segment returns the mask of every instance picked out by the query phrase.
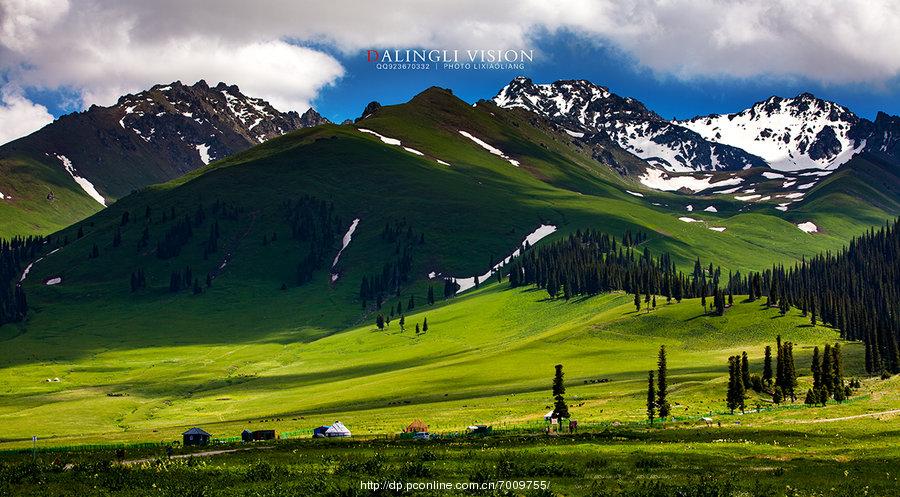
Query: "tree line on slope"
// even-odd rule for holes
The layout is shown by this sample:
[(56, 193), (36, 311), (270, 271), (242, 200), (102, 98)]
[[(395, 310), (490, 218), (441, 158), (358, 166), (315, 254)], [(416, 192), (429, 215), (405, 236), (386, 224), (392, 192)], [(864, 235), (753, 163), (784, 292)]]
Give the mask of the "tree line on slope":
[[(646, 304), (655, 303), (655, 295), (663, 295), (669, 303), (673, 299), (679, 302), (684, 298), (700, 297), (703, 307), (707, 308), (707, 296), (712, 297), (712, 311), (722, 315), (726, 306), (726, 288), (720, 288), (721, 271), (710, 263), (707, 269), (697, 259), (691, 276), (678, 271), (670, 254), (666, 253), (654, 258), (647, 246), (639, 254), (631, 245), (620, 243), (607, 234), (591, 229), (577, 232), (569, 237), (536, 250), (529, 250), (508, 264), (506, 271), (510, 288), (532, 285), (545, 289), (551, 298), (559, 296), (568, 299), (576, 296), (593, 295), (611, 291), (624, 291), (635, 294), (636, 306), (639, 311), (641, 294)], [(738, 287), (739, 274), (730, 276), (728, 288)]]
[(721, 316), (731, 304), (734, 294), (747, 294), (751, 302), (766, 296), (766, 306), (777, 307), (783, 316), (792, 307), (799, 308), (814, 326), (819, 321), (839, 329), (843, 339), (863, 341), (866, 352), (866, 370), (871, 373), (900, 371), (900, 240), (900, 218), (854, 239), (836, 255), (828, 252), (803, 260), (792, 267), (777, 266), (743, 276), (739, 273), (729, 273), (726, 284), (720, 285), (720, 270), (711, 264), (705, 269), (697, 259), (690, 276), (678, 271), (668, 252), (654, 258), (646, 246), (640, 256), (630, 247), (616, 246), (616, 239), (595, 230), (582, 231), (537, 250), (529, 250), (508, 264), (506, 269), (510, 287), (533, 285), (545, 289), (551, 298), (590, 295), (619, 290), (635, 294), (636, 310), (641, 311), (641, 294), (645, 308), (655, 307), (657, 295), (665, 296), (667, 301), (700, 297), (703, 308), (707, 310), (707, 297), (712, 297), (711, 313)]
[(44, 242), (43, 237), (15, 237), (9, 240), (0, 239), (0, 325), (23, 320), (27, 313), (28, 309), (27, 299), (21, 285), (21, 279), (28, 262), (33, 260)]

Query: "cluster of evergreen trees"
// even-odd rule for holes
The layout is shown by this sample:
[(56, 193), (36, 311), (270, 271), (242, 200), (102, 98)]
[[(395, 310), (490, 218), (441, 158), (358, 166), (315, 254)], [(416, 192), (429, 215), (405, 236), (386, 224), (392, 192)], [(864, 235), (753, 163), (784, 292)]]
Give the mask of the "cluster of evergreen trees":
[(289, 201), (280, 206), (290, 228), (292, 238), (300, 243), (305, 252), (298, 263), (296, 273), (297, 284), (302, 285), (310, 281), (314, 272), (322, 268), (333, 252), (341, 225), (340, 217), (336, 215), (333, 204), (309, 195), (305, 195), (295, 201)]
[(792, 306), (799, 308), (810, 317), (814, 325), (818, 319), (839, 329), (843, 339), (862, 341), (865, 345), (865, 358), (866, 370), (871, 373), (886, 371), (893, 373), (900, 372), (900, 272), (900, 218), (876, 231), (872, 230), (852, 240), (847, 248), (836, 254), (827, 253), (802, 262), (787, 270), (783, 267), (773, 268), (768, 276), (771, 283), (769, 291), (770, 299), (777, 299), (779, 307)]
[(820, 354), (819, 346), (814, 348), (811, 369), (813, 380), (813, 386), (807, 392), (805, 400), (806, 404), (814, 405), (818, 404), (825, 405), (831, 398), (840, 403), (852, 394), (850, 386), (846, 385), (844, 380), (841, 347), (839, 343), (832, 345), (825, 344), (824, 354)]
[(9, 240), (0, 239), (0, 325), (12, 322), (19, 322), (26, 316), (28, 309), (27, 299), (20, 283), (21, 276), (28, 261), (32, 261), (45, 241), (42, 237), (16, 237)]
[(647, 410), (648, 420), (652, 424), (657, 417), (664, 420), (669, 416), (671, 409), (667, 394), (668, 390), (667, 385), (667, 360), (665, 346), (661, 344), (658, 355), (656, 376), (654, 382), (654, 370), (648, 371)]
[(624, 243), (619, 244), (607, 234), (592, 230), (583, 231), (579, 230), (575, 234), (537, 250), (529, 250), (509, 263), (507, 271), (510, 287), (533, 285), (545, 289), (552, 298), (560, 295), (567, 299), (579, 295), (594, 295), (610, 291), (622, 290), (644, 296), (647, 303), (651, 302), (651, 296), (662, 295), (666, 297), (667, 302), (673, 299), (680, 302), (683, 298), (701, 297), (703, 307), (707, 307), (706, 296), (713, 296), (720, 315), (725, 309), (725, 290), (720, 288), (720, 270), (710, 265), (705, 269), (698, 259), (695, 263), (693, 274), (688, 276), (677, 270), (668, 252), (654, 258), (647, 247), (640, 254)]
[[(792, 342), (782, 342), (780, 334), (776, 339), (776, 352), (774, 369), (772, 362), (772, 350), (770, 346), (765, 346), (762, 376), (750, 373), (748, 355), (744, 351), (741, 356), (733, 356), (729, 358), (729, 378), (726, 402), (732, 414), (736, 408), (743, 412), (746, 392), (751, 389), (758, 393), (770, 394), (774, 403), (779, 404), (788, 400), (792, 402), (797, 401), (798, 376), (794, 360)], [(840, 343), (833, 346), (825, 345), (825, 354), (820, 354), (819, 347), (814, 348), (811, 369), (814, 384), (806, 393), (805, 404), (825, 404), (830, 397), (839, 402), (843, 401), (853, 393), (851, 387), (845, 384)]]
[[(206, 215), (202, 205), (199, 205), (192, 216), (185, 214), (183, 218), (167, 229), (164, 233), (163, 238), (157, 241), (156, 256), (161, 259), (169, 259), (178, 256), (183, 246), (190, 240), (193, 235), (194, 229), (201, 226), (206, 219)], [(174, 206), (172, 207), (171, 212), (172, 220), (175, 216)], [(167, 215), (163, 213), (163, 222), (167, 221)]]
[[(374, 301), (379, 309), (387, 297), (392, 294), (399, 296), (402, 286), (409, 282), (409, 276), (413, 266), (413, 250), (426, 242), (423, 234), (416, 234), (406, 221), (400, 222), (387, 222), (383, 230), (381, 237), (384, 243), (393, 245), (393, 259), (383, 263), (381, 272), (372, 274), (364, 275), (360, 284), (359, 297), (364, 308), (370, 302)], [(430, 299), (433, 303), (433, 290)], [(447, 291), (445, 285), (445, 297)]]

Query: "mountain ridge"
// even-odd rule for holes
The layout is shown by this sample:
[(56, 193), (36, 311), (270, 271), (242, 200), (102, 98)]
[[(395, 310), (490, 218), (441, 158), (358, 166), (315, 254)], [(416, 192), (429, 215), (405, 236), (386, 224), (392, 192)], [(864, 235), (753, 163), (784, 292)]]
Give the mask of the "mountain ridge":
[[(32, 134), (0, 146), (0, 190), (4, 195), (0, 208), (24, 220), (27, 232), (50, 232), (83, 218), (85, 207), (71, 197), (86, 196), (96, 202), (95, 208), (102, 207), (131, 192), (149, 185), (170, 180), (197, 168), (293, 130), (330, 122), (311, 108), (301, 115), (294, 111), (280, 112), (265, 100), (245, 95), (237, 86), (223, 83), (210, 87), (203, 79), (192, 85), (176, 82), (155, 85), (146, 90), (121, 96), (114, 105), (106, 107), (94, 105), (83, 111), (65, 115)], [(35, 170), (41, 168), (62, 171), (51, 180), (40, 179), (47, 175)], [(64, 202), (75, 215), (66, 216), (66, 207), (53, 205)], [(7, 231), (0, 222), (0, 232)]]

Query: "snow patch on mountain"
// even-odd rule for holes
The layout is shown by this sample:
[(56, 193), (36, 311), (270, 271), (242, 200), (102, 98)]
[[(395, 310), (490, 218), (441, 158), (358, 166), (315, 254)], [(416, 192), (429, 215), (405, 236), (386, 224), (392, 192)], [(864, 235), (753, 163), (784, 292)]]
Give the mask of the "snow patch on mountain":
[(738, 177), (734, 177), (712, 183), (712, 177), (708, 176), (700, 178), (690, 175), (671, 175), (664, 171), (650, 167), (639, 179), (641, 183), (650, 188), (663, 191), (675, 191), (685, 188), (695, 193), (713, 188), (736, 185), (744, 182), (743, 178)]
[(369, 129), (359, 128), (359, 131), (364, 133), (371, 134), (379, 138), (385, 144), (397, 146), (401, 146), (401, 141), (397, 139), (393, 138), (389, 138)]
[(818, 227), (813, 223), (808, 221), (801, 223), (797, 224), (797, 227), (802, 231), (809, 233), (814, 233), (818, 232)]
[(500, 157), (505, 159), (513, 165), (519, 168), (520, 164), (517, 160), (512, 159), (500, 150), (493, 146), (467, 132), (459, 129), (459, 133), (473, 141), (492, 154)]
[(201, 160), (204, 164), (208, 165), (211, 160), (209, 152), (210, 147), (206, 144), (199, 144), (195, 146), (198, 152)]
[(56, 156), (62, 163), (64, 168), (78, 185), (90, 196), (105, 207), (106, 205), (104, 197), (98, 192), (92, 183), (85, 178), (78, 175), (76, 170), (69, 159), (63, 155), (57, 154)]
[[(475, 287), (476, 277), (479, 284), (489, 280), (492, 275), (499, 269), (510, 262), (514, 258), (520, 256), (522, 247), (526, 245), (533, 246), (538, 242), (547, 236), (557, 231), (556, 225), (542, 225), (525, 237), (522, 243), (508, 256), (485, 273), (479, 276), (475, 276), (464, 278), (445, 277), (456, 282), (459, 286), (457, 293), (460, 293)], [(432, 279), (441, 275), (432, 271), (428, 276)]]
[(346, 233), (344, 235), (342, 239), (342, 246), (334, 258), (332, 265), (331, 281), (334, 282), (338, 280), (339, 274), (333, 271), (339, 262), (340, 257), (351, 241), (354, 233), (361, 219), (357, 218), (352, 221), (352, 222)]

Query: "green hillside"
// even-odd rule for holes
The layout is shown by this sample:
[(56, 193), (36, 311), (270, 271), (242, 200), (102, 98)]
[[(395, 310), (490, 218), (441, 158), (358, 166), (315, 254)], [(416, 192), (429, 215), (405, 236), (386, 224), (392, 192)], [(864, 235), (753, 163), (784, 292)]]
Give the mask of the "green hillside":
[[(541, 224), (559, 228), (547, 241), (589, 227), (621, 238), (626, 230), (647, 235), (637, 249), (670, 254), (682, 270), (699, 258), (727, 270), (758, 270), (843, 246), (850, 237), (899, 213), (895, 201), (854, 202), (851, 208), (817, 208), (848, 197), (866, 177), (836, 173), (786, 213), (724, 197), (699, 197), (649, 191), (593, 159), (592, 154), (532, 115), (486, 103), (470, 106), (443, 89), (431, 88), (404, 105), (385, 107), (353, 126), (328, 125), (292, 132), (161, 185), (146, 188), (53, 235), (23, 283), (31, 309), (27, 322), (0, 327), (0, 418), (7, 429), (1, 438), (16, 443), (29, 439), (34, 426), (61, 442), (158, 438), (169, 439), (183, 425), (203, 423), (222, 435), (252, 419), (282, 418), (278, 430), (300, 429), (339, 416), (366, 432), (394, 431), (407, 418), (426, 414), (435, 427), (457, 429), (475, 421), (529, 423), (546, 412), (548, 383), (553, 363), (564, 362), (573, 387), (587, 421), (641, 419), (641, 391), (659, 343), (672, 347), (671, 365), (688, 416), (720, 409), (726, 357), (745, 348), (758, 360), (762, 346), (779, 333), (805, 346), (836, 341), (834, 330), (810, 326), (797, 314), (782, 318), (756, 304), (739, 304), (723, 318), (704, 318), (697, 303), (688, 301), (635, 317), (628, 297), (614, 294), (573, 302), (545, 301), (545, 292), (502, 290), (497, 284), (441, 303), (442, 282), (426, 277), (431, 272), (454, 277), (478, 276), (511, 252)], [(373, 330), (376, 302), (360, 300), (361, 281), (396, 271), (404, 274), (399, 290), (383, 292), (388, 307), (416, 300), (405, 332)], [(297, 211), (295, 201), (309, 197), (333, 203), (334, 216), (320, 224), (318, 207)], [(353, 219), (359, 223), (331, 278), (330, 266)], [(859, 371), (859, 348), (847, 345), (848, 369)], [(439, 307), (425, 312), (428, 285), (435, 285)], [(427, 315), (431, 329), (417, 338), (412, 325)], [(311, 255), (317, 260), (309, 282), (300, 277)], [(814, 221), (820, 232), (806, 233), (795, 224)], [(326, 247), (310, 241), (333, 230)], [(158, 245), (178, 249), (161, 258)], [(132, 291), (137, 272), (146, 280)], [(386, 225), (403, 233), (392, 240)], [(854, 412), (850, 404), (832, 410)], [(606, 377), (610, 384), (589, 383)]]

